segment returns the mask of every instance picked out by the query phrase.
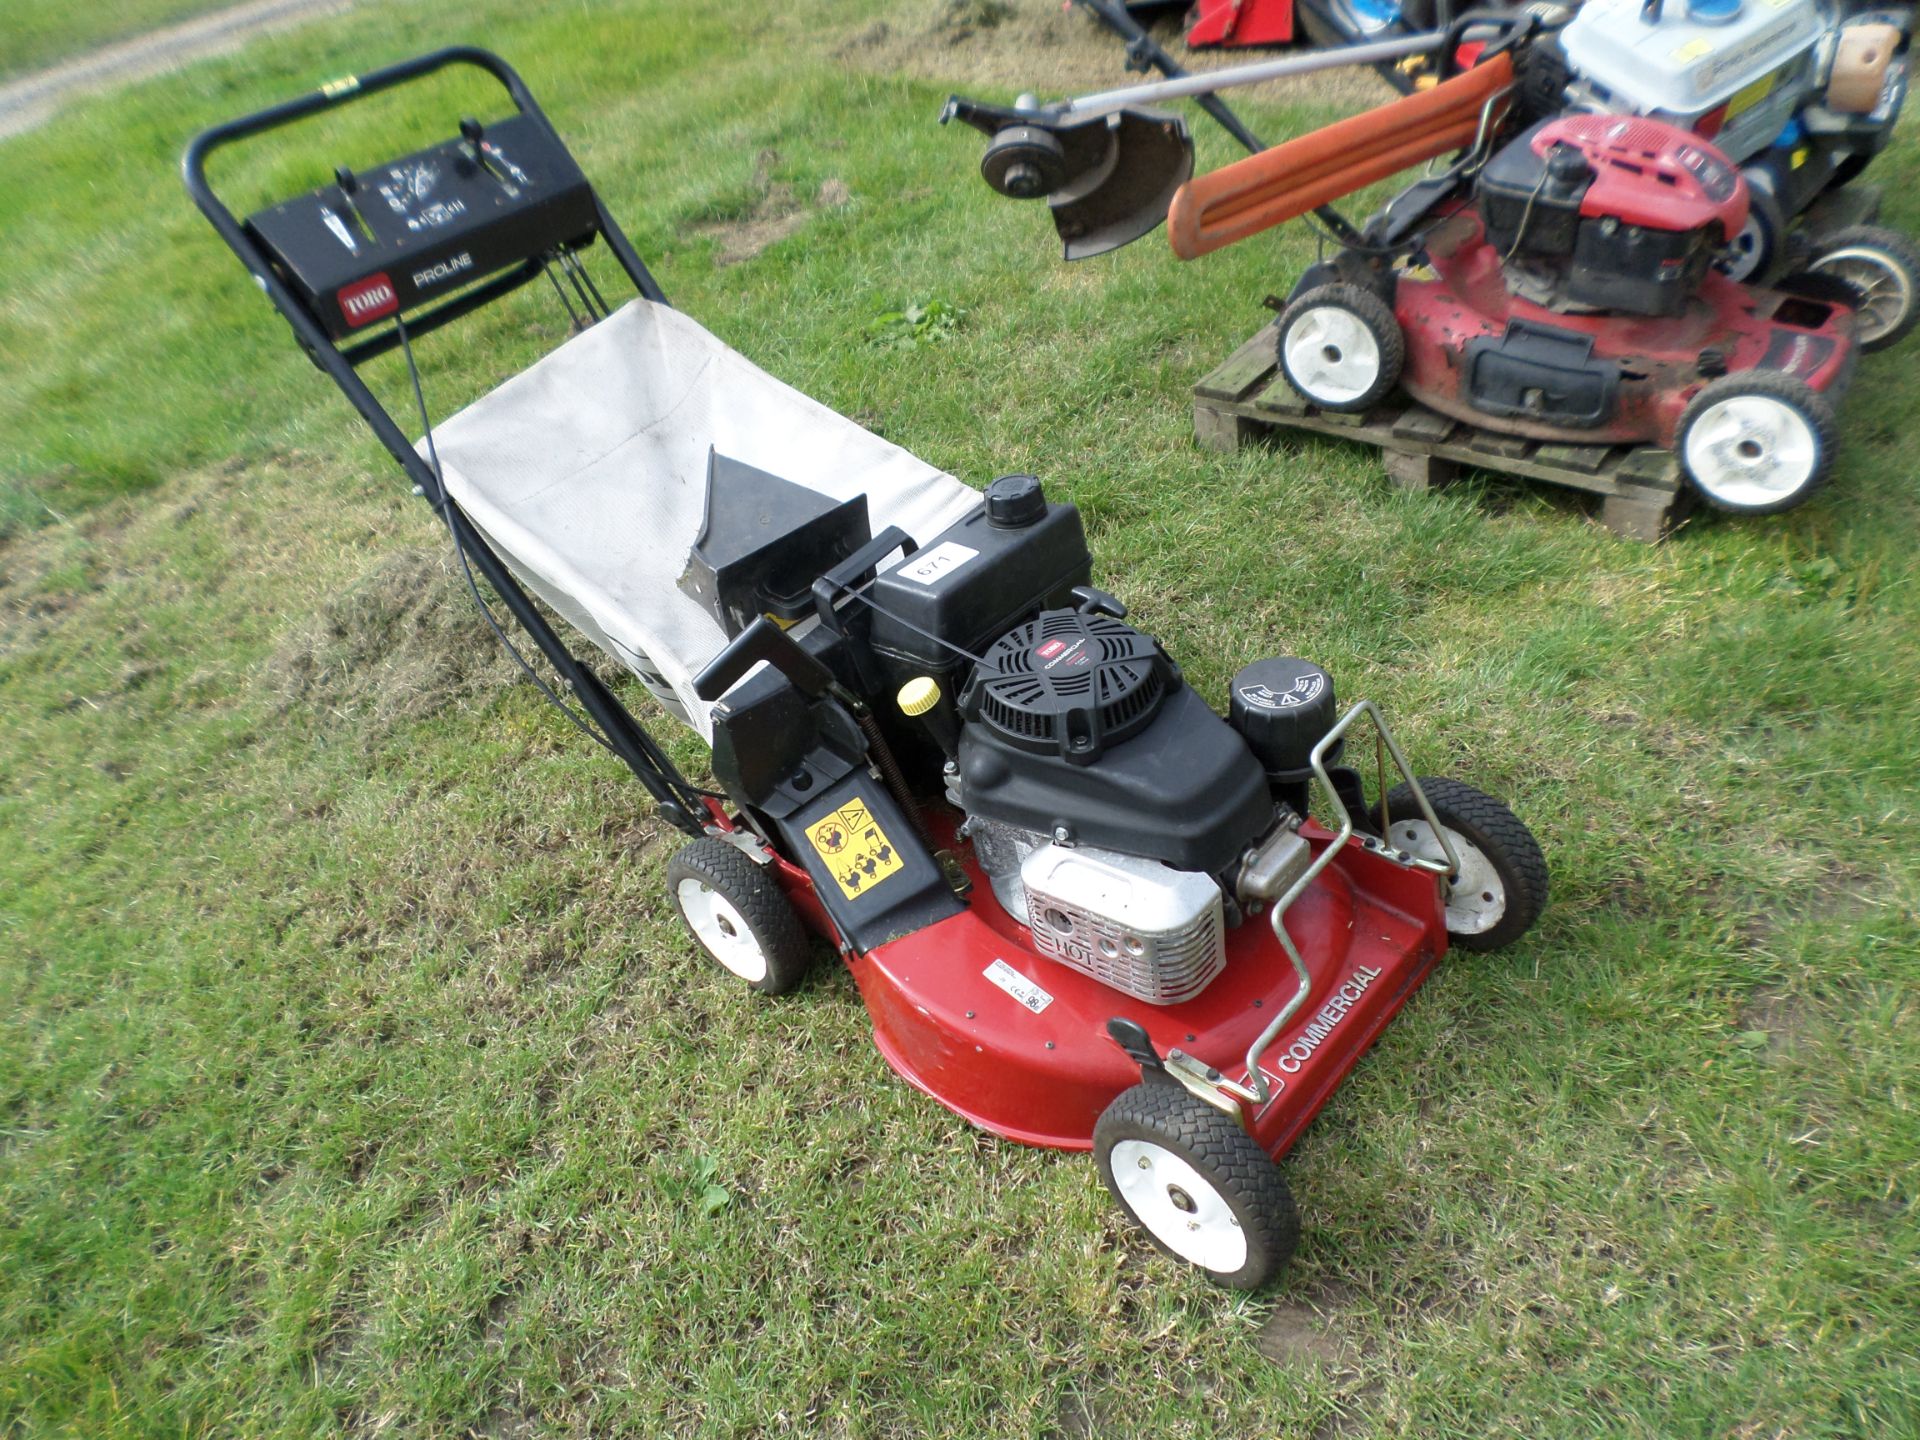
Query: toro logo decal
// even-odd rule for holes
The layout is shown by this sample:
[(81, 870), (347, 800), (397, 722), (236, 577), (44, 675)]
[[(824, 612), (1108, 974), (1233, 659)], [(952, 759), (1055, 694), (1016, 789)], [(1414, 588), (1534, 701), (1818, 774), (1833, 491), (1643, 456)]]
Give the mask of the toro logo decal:
[(1060, 665), (1078, 666), (1090, 663), (1084, 637), (1070, 641), (1055, 638), (1043, 643), (1032, 652), (1042, 663), (1041, 669), (1050, 670)]
[(388, 275), (382, 271), (343, 288), (336, 293), (336, 300), (349, 327), (357, 328), (393, 313), (398, 309), (397, 293)]

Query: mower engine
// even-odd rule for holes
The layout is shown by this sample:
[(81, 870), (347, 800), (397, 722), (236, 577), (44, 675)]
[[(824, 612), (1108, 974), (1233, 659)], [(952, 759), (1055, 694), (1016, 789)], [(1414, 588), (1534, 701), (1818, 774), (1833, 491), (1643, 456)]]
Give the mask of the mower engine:
[[(1314, 746), (1336, 722), (1334, 689), (1323, 671), (1300, 660), (1261, 660), (1235, 676), (1230, 719), (1208, 707), (1155, 639), (1124, 623), (1125, 606), (1085, 584), (1091, 564), (1077, 510), (1049, 501), (1033, 476), (1001, 477), (978, 509), (887, 570), (869, 569), (901, 536), (826, 531), (849, 517), (806, 515), (786, 482), (717, 457), (712, 468), (708, 528), (695, 552), (690, 582), (730, 630), (790, 583), (757, 582), (749, 562), (726, 560), (750, 540), (826, 569), (820, 623), (755, 654), (777, 666), (733, 687), (715, 710), (715, 773), (803, 855), (836, 928), (865, 948), (954, 910), (954, 866), (913, 860), (903, 839), (924, 829), (914, 817), (933, 796), (903, 777), (935, 774), (1001, 910), (1031, 931), (1036, 951), (1149, 1004), (1172, 1005), (1196, 997), (1226, 968), (1227, 933), (1283, 892), (1313, 860), (1302, 826)], [(853, 759), (848, 700), (866, 712), (896, 780), (882, 791)], [(811, 663), (841, 682), (805, 681)], [(770, 543), (765, 518), (782, 516)]]
[(1510, 292), (1544, 307), (1564, 311), (1584, 308), (1649, 316), (1676, 316), (1694, 295), (1717, 253), (1746, 224), (1748, 190), (1737, 170), (1715, 148), (1671, 126), (1648, 120), (1609, 116), (1575, 116), (1539, 123), (1496, 153), (1478, 177), (1477, 198), (1488, 241), (1499, 253)]
[(1246, 872), (1301, 871), (1311, 856), (1297, 826), (1305, 810), (1309, 752), (1335, 720), (1333, 687), (1323, 671), (1296, 659), (1260, 661), (1234, 677), (1231, 718), (1223, 720), (1191, 689), (1157, 642), (1109, 614), (1053, 609), (1005, 634), (982, 658), (960, 699), (963, 722), (948, 788), (1003, 910), (1031, 928), (1037, 950), (1149, 1004), (1172, 1005), (1198, 995), (1226, 964), (1226, 930), (1242, 920)]

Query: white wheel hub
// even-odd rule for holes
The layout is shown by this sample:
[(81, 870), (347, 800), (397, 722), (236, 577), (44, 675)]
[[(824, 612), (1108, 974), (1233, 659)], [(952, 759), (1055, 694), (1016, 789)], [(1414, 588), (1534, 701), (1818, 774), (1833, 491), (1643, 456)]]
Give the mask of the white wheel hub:
[[(1478, 935), (1494, 929), (1505, 915), (1508, 901), (1504, 883), (1489, 856), (1459, 832), (1449, 827), (1445, 830), (1461, 869), (1449, 887), (1445, 910), (1445, 927), (1451, 935)], [(1446, 864), (1446, 851), (1433, 829), (1424, 818), (1398, 819), (1391, 822), (1390, 842), (1417, 857)]]
[(1758, 272), (1770, 255), (1772, 239), (1768, 222), (1762, 219), (1757, 207), (1749, 210), (1747, 222), (1726, 248), (1720, 266), (1722, 272), (1735, 281), (1746, 282)]
[(728, 971), (751, 984), (765, 980), (769, 969), (767, 958), (738, 908), (719, 891), (696, 878), (686, 877), (679, 882), (676, 898), (684, 918), (697, 939)]
[(1687, 430), (1682, 446), (1685, 467), (1704, 491), (1714, 499), (1741, 506), (1768, 506), (1790, 497), (1808, 484), (1820, 461), (1820, 441), (1810, 421), (1790, 404), (1767, 395), (1733, 395), (1707, 407)]
[(1245, 1268), (1249, 1241), (1222, 1193), (1185, 1159), (1150, 1141), (1128, 1139), (1115, 1144), (1108, 1158), (1115, 1185), (1135, 1219), (1168, 1249), (1190, 1263), (1217, 1274), (1231, 1275)]
[(1915, 303), (1914, 278), (1894, 259), (1882, 251), (1865, 245), (1842, 247), (1816, 258), (1808, 269), (1840, 278), (1858, 294), (1856, 338), (1865, 345), (1896, 329)]
[(1330, 404), (1349, 403), (1364, 394), (1377, 380), (1381, 372), (1381, 350), (1375, 338), (1357, 314), (1330, 303), (1306, 310), (1286, 332), (1283, 343), (1288, 376), (1308, 400)]

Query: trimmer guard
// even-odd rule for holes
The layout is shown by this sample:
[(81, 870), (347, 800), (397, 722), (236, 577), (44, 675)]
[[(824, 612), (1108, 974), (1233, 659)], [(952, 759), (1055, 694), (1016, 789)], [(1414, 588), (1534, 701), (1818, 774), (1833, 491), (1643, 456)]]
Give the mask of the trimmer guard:
[(866, 494), (874, 533), (894, 525), (917, 537), (936, 534), (980, 504), (980, 493), (767, 374), (680, 311), (638, 298), (434, 428), (433, 436), (449, 493), (521, 580), (589, 639), (638, 674), (660, 700), (711, 742), (710, 705), (694, 696), (692, 678), (728, 640), (712, 614), (677, 586), (704, 518), (709, 450), (762, 469), (839, 501)]
[[(1143, 1023), (1160, 1053), (1179, 1050), (1215, 1065), (1231, 1080), (1248, 1081), (1242, 1057), (1296, 989), (1296, 975), (1264, 916), (1252, 917), (1229, 935), (1226, 971), (1194, 1000), (1164, 1008), (1147, 1006), (1035, 953), (1031, 933), (997, 905), (985, 876), (976, 871), (968, 910), (919, 933), (849, 959), (850, 967), (874, 1021), (876, 1044), (891, 1067), (930, 1097), (989, 1133), (1039, 1147), (1088, 1150), (1101, 1110), (1141, 1075), (1104, 1028), (1121, 1014)], [(1395, 862), (1352, 840), (1291, 907), (1285, 921), (1312, 977), (1312, 995), (1264, 1057), (1270, 1096), (1246, 1112), (1252, 1135), (1276, 1159), (1284, 1154), (1447, 949), (1437, 877)], [(1320, 851), (1335, 837), (1311, 823), (1305, 833)]]

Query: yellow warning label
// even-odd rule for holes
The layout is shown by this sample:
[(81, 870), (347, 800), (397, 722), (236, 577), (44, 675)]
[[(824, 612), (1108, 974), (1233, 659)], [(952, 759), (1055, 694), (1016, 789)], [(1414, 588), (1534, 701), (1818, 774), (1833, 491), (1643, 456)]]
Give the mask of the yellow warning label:
[(832, 872), (847, 899), (857, 899), (903, 867), (902, 860), (859, 797), (855, 796), (843, 807), (806, 828), (807, 838)]
[(1779, 72), (1771, 72), (1736, 92), (1726, 103), (1725, 120), (1730, 121), (1764, 99), (1771, 91)]

